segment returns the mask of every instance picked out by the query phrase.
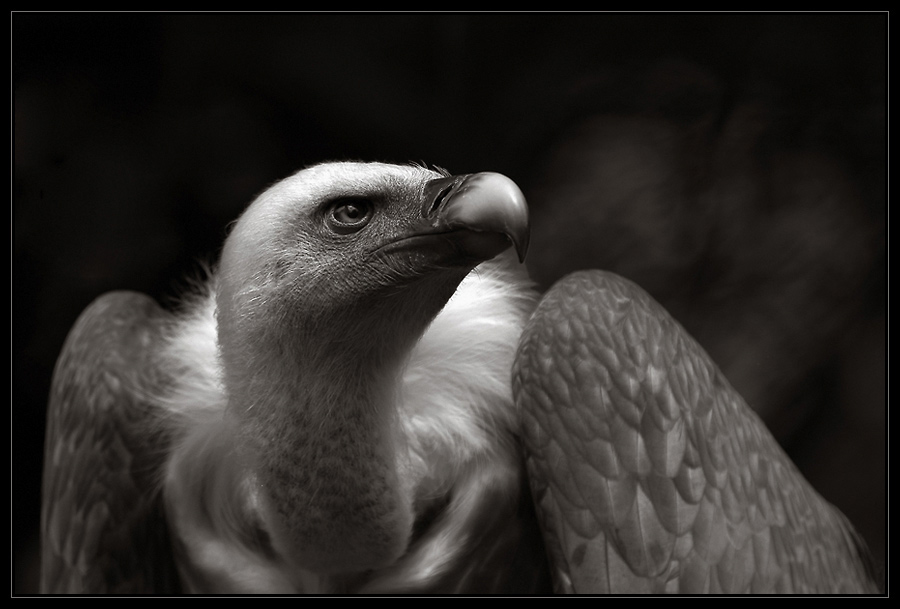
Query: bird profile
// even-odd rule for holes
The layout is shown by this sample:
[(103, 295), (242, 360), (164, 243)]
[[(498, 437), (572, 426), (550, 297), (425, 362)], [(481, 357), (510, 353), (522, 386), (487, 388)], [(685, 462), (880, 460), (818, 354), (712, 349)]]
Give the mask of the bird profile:
[[(614, 276), (596, 290), (573, 290), (569, 282), (538, 295), (522, 263), (530, 241), (526, 198), (513, 181), (495, 172), (455, 175), (421, 166), (335, 161), (306, 168), (264, 190), (237, 220), (209, 277), (172, 313), (133, 291), (103, 294), (77, 319), (56, 365), (49, 407), (42, 510), (42, 591), (54, 593), (508, 593), (660, 591), (820, 591), (828, 588), (795, 564), (808, 548), (839, 554), (833, 564), (861, 566), (852, 528), (798, 476), (790, 475), (790, 493), (764, 485), (722, 486), (722, 478), (746, 481), (732, 459), (718, 459), (723, 429), (738, 420), (738, 452), (765, 429), (732, 390), (708, 384), (716, 369), (699, 347), (682, 357), (683, 331), (660, 310), (636, 307), (614, 316), (592, 313), (649, 298), (640, 289)], [(751, 444), (764, 472), (777, 470), (788, 458), (769, 440)], [(707, 438), (693, 413), (711, 400), (728, 402), (715, 416), (727, 417)], [(678, 380), (662, 409), (665, 434), (644, 422), (662, 417), (644, 396), (662, 392)], [(862, 566), (845, 583), (848, 590), (870, 591)], [(742, 577), (708, 576), (731, 569), (738, 560)], [(613, 392), (620, 414), (606, 421)], [(824, 523), (803, 530), (794, 517)], [(709, 551), (737, 538), (732, 551)], [(836, 535), (853, 543), (820, 544)]]
[[(513, 244), (523, 255), (528, 242), (527, 206), (515, 183), (495, 173), (454, 177), (420, 167), (356, 163), (330, 163), (310, 167), (270, 187), (252, 203), (233, 227), (211, 279), (173, 315), (136, 294), (106, 294), (89, 308), (76, 326), (58, 366), (49, 433), (60, 459), (48, 472), (44, 497), (56, 497), (44, 514), (44, 589), (70, 589), (57, 570), (68, 573), (75, 590), (89, 576), (103, 580), (91, 558), (64, 565), (71, 532), (53, 522), (101, 506), (110, 511), (107, 527), (152, 502), (169, 529), (178, 582), (186, 592), (454, 591), (459, 582), (485, 580), (472, 546), (488, 551), (494, 537), (511, 569), (519, 542), (539, 541), (537, 533), (522, 534), (533, 523), (518, 515), (524, 491), (509, 376), (520, 330), (537, 297), (520, 263), (506, 251)], [(108, 415), (119, 420), (109, 433), (148, 464), (104, 463), (102, 455), (60, 438), (99, 434), (89, 394), (99, 381), (110, 395)], [(67, 466), (120, 470), (116, 475), (134, 480), (140, 494), (127, 505), (106, 506), (116, 487), (94, 488), (86, 495), (73, 488)], [(134, 441), (153, 429), (155, 459)], [(53, 412), (72, 414), (78, 429), (58, 427)], [(95, 553), (109, 552), (111, 532), (100, 532)], [(113, 590), (139, 585), (123, 580), (102, 582)], [(522, 573), (503, 574), (492, 568), (490, 579), (521, 578)], [(85, 350), (91, 359), (76, 358), (73, 349)], [(526, 547), (537, 565), (543, 555)], [(141, 552), (141, 548), (122, 546), (121, 553)], [(139, 357), (134, 342), (146, 345)], [(149, 315), (133, 310), (136, 301)], [(91, 341), (101, 333), (104, 346)]]

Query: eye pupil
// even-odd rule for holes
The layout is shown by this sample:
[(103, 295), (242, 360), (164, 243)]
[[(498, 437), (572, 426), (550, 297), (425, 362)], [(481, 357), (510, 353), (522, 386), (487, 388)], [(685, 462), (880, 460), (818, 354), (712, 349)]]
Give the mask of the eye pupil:
[(341, 233), (353, 232), (362, 228), (367, 224), (372, 214), (372, 204), (367, 200), (346, 200), (338, 202), (332, 205), (329, 215), (328, 214), (329, 223), (334, 230)]

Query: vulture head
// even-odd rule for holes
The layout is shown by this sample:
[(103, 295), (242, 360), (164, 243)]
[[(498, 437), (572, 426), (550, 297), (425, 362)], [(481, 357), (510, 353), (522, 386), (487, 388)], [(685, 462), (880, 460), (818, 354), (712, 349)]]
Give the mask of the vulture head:
[[(494, 172), (453, 176), (419, 167), (366, 163), (329, 163), (305, 169), (265, 190), (240, 217), (226, 241), (215, 280), (215, 317), (221, 378), (224, 389), (226, 437), (233, 437), (235, 460), (247, 481), (240, 487), (251, 489), (249, 508), (277, 554), (293, 568), (324, 574), (358, 572), (392, 565), (407, 549), (417, 518), (440, 493), (426, 455), (411, 455), (408, 422), (428, 413), (397, 411), (413, 401), (402, 394), (411, 350), (472, 269), (513, 246), (522, 259), (528, 243), (528, 211), (522, 193), (510, 179)], [(497, 264), (514, 272), (515, 261), (505, 259)], [(507, 372), (516, 343), (510, 340)]]

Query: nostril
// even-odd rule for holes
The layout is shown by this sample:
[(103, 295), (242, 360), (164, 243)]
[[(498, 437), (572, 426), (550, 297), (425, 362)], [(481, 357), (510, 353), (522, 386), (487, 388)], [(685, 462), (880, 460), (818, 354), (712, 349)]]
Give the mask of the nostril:
[(442, 189), (434, 199), (431, 206), (429, 210), (429, 215), (439, 209), (447, 197), (455, 187), (455, 183), (452, 183)]

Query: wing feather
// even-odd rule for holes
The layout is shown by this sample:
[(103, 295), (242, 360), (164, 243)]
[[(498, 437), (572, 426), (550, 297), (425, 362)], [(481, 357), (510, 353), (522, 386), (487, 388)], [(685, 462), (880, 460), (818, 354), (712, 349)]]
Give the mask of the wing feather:
[(42, 547), (41, 590), (46, 593), (141, 593), (178, 591), (159, 490), (161, 464), (168, 449), (170, 434), (161, 413), (150, 399), (167, 381), (156, 364), (155, 354), (163, 335), (167, 315), (150, 297), (130, 292), (112, 292), (99, 297), (83, 312), (67, 338), (55, 368), (48, 408), (41, 521)]
[(634, 284), (609, 272), (577, 272), (560, 281), (545, 295), (523, 334), (513, 373), (514, 395), (522, 414), (528, 471), (558, 590), (581, 593), (698, 592), (877, 592), (862, 542), (846, 519), (811, 488), (763, 425), (700, 347), (655, 301)]

